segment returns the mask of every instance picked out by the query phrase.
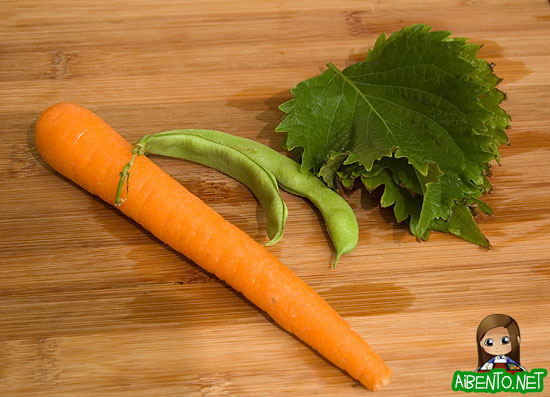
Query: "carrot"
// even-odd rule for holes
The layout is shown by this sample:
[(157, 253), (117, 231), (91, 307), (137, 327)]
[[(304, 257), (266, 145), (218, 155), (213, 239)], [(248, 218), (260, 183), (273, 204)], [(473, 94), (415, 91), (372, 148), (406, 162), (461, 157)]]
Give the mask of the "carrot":
[[(280, 326), (292, 333), (371, 390), (379, 390), (390, 381), (391, 371), (382, 360), (356, 332), (311, 288), (258, 243), (241, 230), (229, 222), (144, 156), (139, 156), (134, 161), (127, 200), (119, 207), (122, 212), (139, 223), (161, 240), (219, 278), (225, 281), (261, 309), (267, 312)], [(57, 171), (114, 206), (120, 171), (132, 156), (132, 146), (91, 111), (74, 104), (61, 103), (52, 106), (41, 115), (36, 126), (36, 144), (43, 158)]]

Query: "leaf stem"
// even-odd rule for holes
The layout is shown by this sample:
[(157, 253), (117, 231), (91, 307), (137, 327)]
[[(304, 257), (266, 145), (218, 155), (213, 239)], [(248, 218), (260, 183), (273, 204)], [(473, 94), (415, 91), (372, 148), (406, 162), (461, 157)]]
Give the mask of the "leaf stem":
[[(122, 205), (127, 198), (129, 193), (129, 186), (130, 170), (132, 167), (136, 157), (137, 156), (145, 154), (145, 143), (147, 136), (145, 136), (138, 142), (132, 150), (132, 156), (129, 162), (125, 164), (122, 170), (119, 175), (120, 177), (117, 189), (115, 200), (115, 206), (120, 207), (118, 206)], [(124, 185), (126, 185), (126, 198), (121, 198)]]

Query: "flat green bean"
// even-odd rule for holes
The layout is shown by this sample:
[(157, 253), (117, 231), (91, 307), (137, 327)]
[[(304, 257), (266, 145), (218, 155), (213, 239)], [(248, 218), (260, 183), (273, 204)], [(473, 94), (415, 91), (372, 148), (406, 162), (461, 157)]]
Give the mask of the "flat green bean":
[(265, 245), (273, 245), (281, 239), (288, 211), (279, 191), (276, 179), (270, 171), (247, 156), (234, 148), (215, 142), (207, 137), (193, 134), (171, 133), (163, 133), (143, 136), (136, 145), (138, 155), (149, 153), (178, 158), (202, 164), (220, 171), (234, 178), (244, 184), (255, 195), (266, 214), (266, 228), (270, 241)]
[(252, 161), (260, 165), (267, 170), (274, 176), (280, 187), (292, 194), (308, 199), (320, 212), (322, 216), (336, 252), (334, 267), (343, 254), (351, 251), (356, 247), (358, 240), (358, 227), (357, 220), (353, 211), (345, 200), (336, 192), (329, 188), (318, 178), (310, 172), (303, 172), (298, 163), (281, 153), (261, 143), (245, 138), (214, 130), (192, 129), (182, 129), (169, 131), (149, 136), (150, 138), (161, 139), (168, 136), (168, 141), (173, 142), (169, 145), (164, 145), (157, 150), (148, 150), (149, 152), (164, 155), (169, 155), (170, 151), (179, 149), (171, 149), (170, 145), (181, 146), (174, 142), (187, 136), (199, 137), (237, 151), (246, 156)]

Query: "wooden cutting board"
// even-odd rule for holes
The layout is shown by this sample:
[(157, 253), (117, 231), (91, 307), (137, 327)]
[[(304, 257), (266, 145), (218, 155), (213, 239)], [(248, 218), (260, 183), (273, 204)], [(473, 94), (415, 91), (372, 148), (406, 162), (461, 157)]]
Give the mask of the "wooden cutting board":
[[(475, 331), (480, 321), (491, 313), (507, 313), (516, 319), (522, 332), (521, 363), (528, 368), (550, 368), (550, 185), (547, 180), (550, 161), (550, 4), (545, 0), (498, 1), (494, 0), (300, 1), (52, 1), (4, 0), (0, 6), (0, 190), (3, 194), (0, 209), (0, 394), (8, 396), (177, 396), (264, 396), (360, 396), (368, 391), (282, 329), (232, 289), (158, 241), (132, 221), (52, 171), (39, 156), (32, 137), (37, 116), (54, 102), (72, 101), (92, 109), (131, 142), (148, 133), (177, 128), (210, 128), (252, 138), (279, 150), (282, 136), (273, 132), (282, 115), (276, 106), (290, 98), (289, 90), (300, 81), (318, 74), (329, 61), (342, 68), (363, 58), (379, 34), (414, 23), (424, 23), (484, 45), (480, 55), (495, 64), (508, 98), (504, 106), (513, 118), (509, 146), (501, 149), (502, 167), (494, 166), (494, 194), (486, 198), (496, 215), (478, 219), (494, 248), (488, 251), (448, 235), (434, 233), (428, 242), (418, 244), (403, 225), (395, 224), (391, 210), (378, 206), (379, 192), (370, 195), (358, 188), (344, 194), (356, 213), (361, 231), (357, 250), (343, 257), (337, 269), (330, 268), (334, 253), (319, 213), (306, 201), (283, 192), (290, 211), (283, 240), (268, 249), (322, 295), (366, 339), (394, 370), (393, 382), (380, 395), (397, 396), (455, 395), (450, 386), (455, 370), (473, 370), (477, 365)], [(264, 213), (251, 193), (241, 184), (213, 170), (186, 162), (154, 158), (166, 171), (259, 242), (266, 242)]]

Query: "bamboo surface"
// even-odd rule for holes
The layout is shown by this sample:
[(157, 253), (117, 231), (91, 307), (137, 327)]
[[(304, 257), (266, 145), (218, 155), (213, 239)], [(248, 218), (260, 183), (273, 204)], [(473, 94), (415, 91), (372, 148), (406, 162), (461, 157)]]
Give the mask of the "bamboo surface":
[[(487, 314), (506, 313), (516, 318), (521, 330), (521, 364), (528, 368), (550, 368), (550, 185), (547, 178), (550, 161), (550, 3), (542, 0), (518, 0), (270, 1), (50, 1), (4, 0), (0, 6), (0, 192), (0, 395), (11, 396), (355, 396), (370, 392), (275, 324), (238, 293), (163, 244), (131, 220), (51, 170), (40, 157), (34, 144), (34, 125), (39, 114), (54, 102), (69, 101), (89, 107), (132, 143), (144, 134), (179, 128), (208, 128), (252, 138), (279, 150), (283, 136), (273, 131), (283, 115), (276, 106), (290, 98), (290, 87), (321, 72), (329, 61), (341, 68), (362, 59), (380, 33), (389, 33), (411, 23), (424, 23), (484, 45), (479, 55), (495, 64), (508, 99), (503, 106), (512, 115), (511, 146), (501, 147), (501, 166), (492, 167), (494, 193), (486, 198), (496, 215), (477, 220), (494, 247), (489, 251), (449, 235), (434, 233), (428, 242), (418, 243), (404, 225), (396, 224), (391, 210), (378, 207), (379, 191), (370, 195), (358, 188), (343, 193), (356, 213), (360, 227), (359, 246), (331, 270), (334, 253), (319, 213), (307, 201), (283, 192), (289, 213), (283, 240), (268, 249), (324, 297), (353, 326), (390, 365), (395, 377), (380, 396), (457, 395), (450, 389), (454, 370), (473, 370), (477, 367), (476, 327)], [(264, 214), (253, 195), (238, 182), (214, 170), (186, 162), (152, 157), (159, 165), (225, 217), (260, 242), (266, 242)], [(550, 383), (540, 395), (550, 395)]]

